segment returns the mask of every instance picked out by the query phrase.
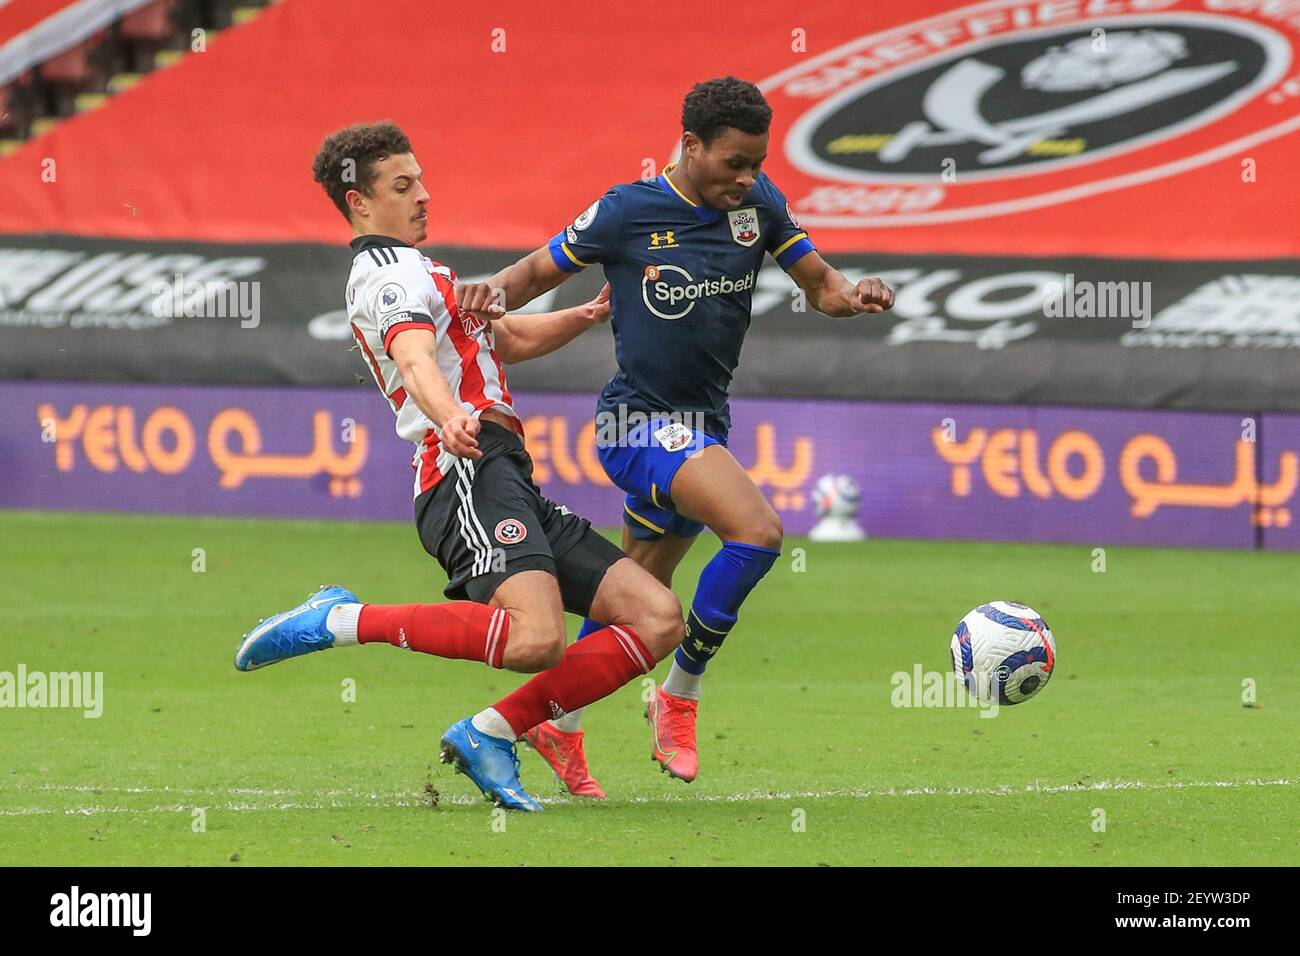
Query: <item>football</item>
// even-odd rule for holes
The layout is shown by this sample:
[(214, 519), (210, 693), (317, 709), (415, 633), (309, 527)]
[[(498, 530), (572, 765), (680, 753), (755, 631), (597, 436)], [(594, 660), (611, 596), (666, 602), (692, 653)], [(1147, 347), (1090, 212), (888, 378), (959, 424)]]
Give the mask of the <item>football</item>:
[(1006, 601), (993, 601), (979, 606), (968, 613), (958, 624), (951, 641), (952, 664), (957, 677), (963, 682), (969, 693), (987, 704), (995, 700), (1004, 705), (1021, 703), (1038, 694), (1050, 679), (1056, 660), (1056, 648), (1051, 630), (1038, 612), (1023, 604)]
[(857, 515), (861, 502), (861, 490), (857, 483), (851, 476), (844, 474), (826, 474), (816, 481), (811, 493), (812, 502), (818, 517), (852, 518)]

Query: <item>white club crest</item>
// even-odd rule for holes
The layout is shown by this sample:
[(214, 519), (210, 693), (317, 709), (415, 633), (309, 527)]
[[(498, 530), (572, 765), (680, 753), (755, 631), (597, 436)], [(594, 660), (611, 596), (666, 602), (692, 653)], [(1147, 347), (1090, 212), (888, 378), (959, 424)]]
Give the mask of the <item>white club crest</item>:
[(730, 229), (734, 241), (743, 246), (752, 246), (759, 239), (759, 223), (757, 209), (750, 207), (727, 212)]

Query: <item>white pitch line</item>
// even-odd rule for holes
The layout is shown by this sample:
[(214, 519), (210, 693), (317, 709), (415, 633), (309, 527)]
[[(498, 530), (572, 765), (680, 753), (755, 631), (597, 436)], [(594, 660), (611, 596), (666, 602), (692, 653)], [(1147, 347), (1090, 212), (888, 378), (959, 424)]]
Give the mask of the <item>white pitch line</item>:
[(67, 792), (102, 794), (124, 793), (129, 794), (168, 794), (177, 795), (188, 794), (230, 796), (284, 796), (309, 795), (315, 797), (354, 796), (374, 797), (407, 796), (414, 795), (415, 791), (378, 791), (344, 788), (321, 791), (306, 791), (288, 788), (193, 788), (168, 786), (156, 787), (113, 787), (90, 785), (48, 784), (30, 785), (19, 784), (7, 787), (0, 785), (0, 794), (7, 790)]
[[(1253, 787), (1296, 786), (1300, 780), (1282, 778), (1235, 781), (1192, 781), (1152, 783), (1120, 780), (1045, 786), (1038, 783), (994, 788), (936, 787), (891, 788), (880, 790), (769, 791), (757, 790), (732, 794), (663, 794), (652, 796), (634, 796), (612, 801), (639, 804), (674, 803), (760, 802), (846, 798), (856, 800), (914, 796), (980, 796), (999, 797), (1042, 794), (1050, 795), (1112, 791), (1162, 791), (1192, 789), (1239, 789)], [(230, 800), (204, 809), (246, 812), (341, 809), (382, 809), (430, 806), (428, 796), (414, 791), (383, 793), (347, 789), (323, 791), (259, 790), (250, 788), (200, 789), (130, 787), (118, 788), (52, 784), (34, 787), (16, 786), (4, 789), (107, 793), (163, 793), (245, 797), (250, 795), (303, 796), (305, 801), (275, 801), (268, 803)], [(0, 816), (129, 814), (192, 813), (195, 804), (170, 804), (145, 808), (88, 806), (66, 808), (32, 807), (0, 809)], [(439, 804), (474, 805), (483, 802), (481, 798), (455, 794), (439, 794)], [(560, 805), (578, 802), (569, 796), (539, 798), (539, 803)], [(342, 800), (338, 797), (363, 798), (358, 800)]]
[[(0, 809), (0, 816), (34, 816), (41, 815), (92, 816), (104, 814), (142, 814), (175, 813), (191, 814), (196, 807), (191, 804), (175, 804), (140, 808), (92, 806), (65, 808), (31, 807), (7, 809)], [(380, 803), (350, 804), (338, 802), (292, 802), (261, 804), (251, 803), (230, 803), (206, 806), (202, 809), (221, 810), (233, 812), (263, 811), (351, 809), (383, 809), (421, 806), (420, 802), (405, 799)], [(470, 798), (458, 796), (454, 798), (442, 798), (439, 802), (470, 804), (476, 802)]]
[(628, 802), (646, 803), (665, 802), (730, 802), (836, 798), (862, 799), (907, 796), (989, 796), (998, 797), (1039, 794), (1081, 793), (1114, 790), (1136, 790), (1153, 791), (1204, 788), (1239, 788), (1261, 786), (1294, 786), (1300, 781), (1288, 779), (1267, 780), (1251, 779), (1243, 781), (1193, 781), (1150, 784), (1140, 781), (1099, 781), (1089, 784), (1072, 784), (1045, 786), (1036, 783), (1017, 788), (1008, 786), (995, 788), (932, 787), (891, 788), (883, 790), (757, 791), (727, 795), (702, 794), (697, 796), (667, 795), (651, 797), (629, 797)]

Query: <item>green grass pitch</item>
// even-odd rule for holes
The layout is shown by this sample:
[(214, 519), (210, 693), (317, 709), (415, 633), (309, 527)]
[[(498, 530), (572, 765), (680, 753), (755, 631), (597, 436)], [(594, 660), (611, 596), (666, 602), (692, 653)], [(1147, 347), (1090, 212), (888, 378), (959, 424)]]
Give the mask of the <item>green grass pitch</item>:
[[(587, 710), (588, 753), (610, 800), (598, 805), (564, 797), (540, 758), (523, 748), (523, 780), (547, 805), (537, 816), (494, 814), (469, 783), (435, 760), (440, 732), (517, 685), (521, 676), (383, 647), (344, 648), (243, 675), (230, 664), (239, 636), (259, 617), (295, 604), (322, 583), (339, 581), (370, 602), (440, 601), (443, 577), (407, 525), (0, 513), (0, 580), (5, 581), (0, 671), (103, 671), (105, 711), (97, 720), (66, 709), (0, 709), (0, 860), (12, 865), (645, 864), (1234, 865), (1295, 863), (1300, 846), (1294, 811), (1300, 779), (1300, 671), (1292, 662), (1295, 622), (1300, 619), (1300, 555), (1108, 548), (1105, 573), (1094, 572), (1092, 547), (886, 541), (831, 545), (788, 539), (783, 557), (744, 607), (740, 624), (706, 678), (700, 723), (702, 777), (689, 787), (660, 773), (652, 762), (638, 683)], [(1041, 611), (1057, 636), (1058, 669), (1039, 697), (987, 720), (972, 708), (899, 708), (891, 705), (894, 672), (947, 669), (949, 634), (966, 609), (996, 597), (1024, 601)], [(679, 573), (678, 591), (686, 598), (715, 541), (700, 542)], [(1245, 680), (1254, 681), (1255, 702), (1242, 702)], [(344, 700), (345, 680), (355, 681), (355, 701)], [(192, 569), (200, 547), (207, 569)]]

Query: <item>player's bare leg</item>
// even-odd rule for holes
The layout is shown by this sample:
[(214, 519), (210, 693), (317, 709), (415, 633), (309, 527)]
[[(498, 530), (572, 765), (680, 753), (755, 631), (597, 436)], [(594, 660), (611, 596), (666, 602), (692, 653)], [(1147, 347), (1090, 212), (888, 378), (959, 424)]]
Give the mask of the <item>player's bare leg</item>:
[(510, 619), (510, 640), (504, 652), (502, 666), (510, 670), (531, 673), (542, 671), (559, 663), (563, 658), (566, 639), (563, 604), (555, 576), (545, 571), (527, 570), (514, 574), (498, 586), (490, 601), (491, 606), (505, 610)]
[[(666, 534), (654, 539), (640, 539), (633, 536), (629, 528), (624, 524), (621, 542), (621, 548), (628, 557), (666, 587), (671, 589), (674, 571), (695, 541), (695, 537), (684, 537), (672, 534)], [(561, 730), (570, 733), (578, 731), (581, 725), (582, 710), (577, 710), (552, 723)], [(586, 622), (580, 638), (607, 622), (593, 616)]]
[[(572, 795), (604, 800), (605, 794), (588, 770), (582, 746), (582, 732), (568, 733), (558, 730), (551, 721), (545, 720), (523, 733), (521, 739), (544, 758), (556, 776)], [(566, 637), (563, 620), (563, 608), (559, 607), (559, 614), (552, 617), (558, 621), (559, 631), (558, 636), (549, 635), (539, 650), (551, 650), (551, 640), (558, 640), (558, 654), (562, 656)], [(558, 606), (560, 599), (558, 587), (553, 587), (548, 604)], [(503, 597), (504, 588), (499, 588), (494, 600), (508, 600), (509, 596)], [(501, 734), (503, 728), (497, 725), (497, 734)], [(501, 719), (493, 708), (489, 712)]]
[[(698, 773), (696, 725), (702, 673), (737, 620), (740, 604), (778, 557), (783, 531), (779, 517), (734, 457), (722, 445), (710, 444), (686, 459), (676, 471), (669, 493), (673, 513), (705, 525), (721, 537), (723, 547), (703, 570), (687, 620), (687, 633), (667, 677), (650, 703), (646, 715), (654, 730), (654, 757), (664, 771), (689, 783)], [(624, 525), (623, 549), (667, 585), (694, 538), (661, 533), (651, 540), (633, 534), (630, 525)], [(590, 619), (584, 626), (584, 634), (599, 626)], [(576, 727), (560, 725), (560, 730), (576, 731)]]
[[(667, 587), (672, 580), (672, 569), (691, 546), (694, 539), (674, 536), (656, 551), (647, 548), (638, 549), (637, 554), (651, 559), (648, 569), (630, 553), (631, 561), (619, 561), (608, 570), (592, 605), (587, 627), (597, 630), (601, 625), (596, 623), (625, 624), (640, 633), (643, 619), (665, 614), (672, 615), (673, 624), (682, 616), (676, 601), (666, 603), (657, 588), (647, 587), (646, 573)], [(604, 792), (589, 770), (581, 725), (582, 707), (556, 718), (540, 723), (524, 734), (524, 741), (546, 761), (569, 794), (604, 800)], [(655, 545), (659, 542), (641, 541), (624, 534), (623, 548), (628, 551), (629, 541), (636, 545)], [(658, 601), (647, 603), (647, 596), (658, 592), (660, 596)], [(660, 660), (677, 648), (674, 644), (659, 655)]]
[[(640, 674), (648, 673), (657, 661), (668, 655), (680, 642), (684, 629), (680, 605), (675, 596), (635, 563), (623, 557), (606, 568), (588, 612), (608, 620), (610, 624), (564, 651), (564, 659), (471, 720), (473, 728), (511, 742), (551, 717), (557, 717), (608, 695)], [(599, 787), (576, 787), (590, 777), (583, 766), (569, 770), (562, 762), (559, 767), (548, 755), (548, 761), (569, 790), (585, 796), (602, 797)], [(462, 725), (455, 725), (447, 736), (452, 738)], [(563, 630), (558, 634), (559, 647), (563, 647)]]
[(677, 473), (669, 491), (678, 513), (705, 524), (724, 541), (733, 541), (779, 550), (783, 539), (783, 529), (779, 516), (743, 468), (724, 446), (711, 444), (685, 461)]
[[(546, 721), (527, 732), (523, 738), (551, 767), (557, 776), (572, 795), (603, 799), (604, 792), (590, 771), (584, 744), (584, 733), (581, 728), (582, 707), (557, 719)], [(666, 587), (670, 589), (673, 572), (696, 539), (667, 534), (653, 540), (638, 539), (624, 526), (621, 547), (630, 559)], [(631, 588), (622, 588), (620, 581), (633, 577), (620, 571), (606, 594), (598, 595), (615, 614), (635, 606), (640, 588), (635, 577)], [(598, 629), (601, 623), (614, 623), (597, 616), (598, 604), (584, 626), (584, 635)]]
[(623, 551), (634, 561), (667, 587), (671, 588), (673, 575), (676, 569), (697, 539), (695, 536), (686, 537), (670, 534), (648, 540), (635, 538), (628, 527), (624, 524), (621, 545)]

